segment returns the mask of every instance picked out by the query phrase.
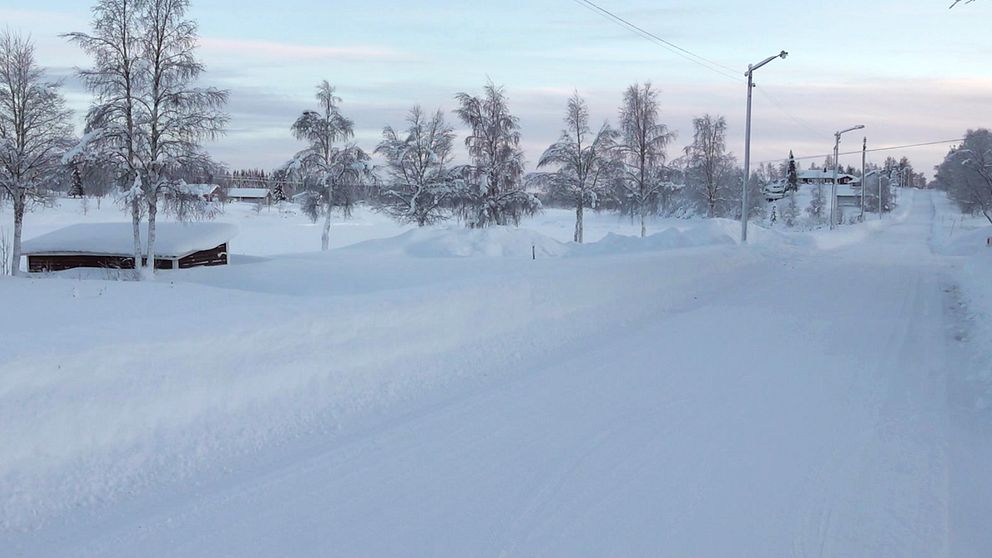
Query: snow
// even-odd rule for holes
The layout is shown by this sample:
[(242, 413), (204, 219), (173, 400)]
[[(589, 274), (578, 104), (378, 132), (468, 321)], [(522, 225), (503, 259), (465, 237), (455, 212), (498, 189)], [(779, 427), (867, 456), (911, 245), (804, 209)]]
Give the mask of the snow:
[(560, 256), (568, 252), (568, 245), (534, 231), (512, 227), (501, 227), (495, 226), (482, 229), (451, 228), (439, 229), (411, 230), (398, 236), (386, 239), (366, 241), (346, 248), (348, 252), (404, 255), (416, 257), (505, 257), (522, 258)]
[[(636, 239), (637, 225), (608, 215), (587, 215), (588, 245), (569, 244), (573, 214), (552, 209), (512, 230), (406, 229), (363, 209), (331, 230), (335, 250), (319, 254), (319, 229), (288, 208), (255, 211), (228, 205), (222, 218), (241, 226), (235, 265), (169, 272), (169, 280), (142, 283), (62, 278), (0, 279), (0, 336), (0, 547), (10, 556), (467, 556), (982, 556), (992, 544), (985, 520), (992, 513), (990, 407), (982, 407), (992, 334), (992, 261), (976, 220), (961, 224), (939, 193), (906, 193), (901, 211), (878, 222), (803, 233), (752, 227), (752, 245), (737, 246), (738, 222), (721, 220), (651, 220), (649, 237)], [(67, 201), (61, 210), (28, 215), (28, 237), (65, 223), (105, 217), (103, 209), (84, 216)]]
[[(132, 224), (127, 222), (110, 223), (85, 223), (68, 226), (25, 241), (23, 245), (23, 254), (64, 254), (75, 253), (109, 255), (131, 255), (134, 251)], [(167, 258), (181, 258), (198, 251), (214, 248), (229, 241), (237, 235), (239, 229), (233, 224), (216, 222), (170, 223), (156, 223), (156, 255)], [(146, 250), (147, 236), (143, 226), (142, 237), (142, 250)]]

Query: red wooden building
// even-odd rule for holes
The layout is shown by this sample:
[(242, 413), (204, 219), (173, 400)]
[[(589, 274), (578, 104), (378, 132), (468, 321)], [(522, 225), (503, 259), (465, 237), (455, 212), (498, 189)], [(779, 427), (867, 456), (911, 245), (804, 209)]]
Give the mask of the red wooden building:
[[(132, 223), (93, 223), (74, 225), (25, 241), (22, 252), (28, 262), (28, 272), (58, 271), (83, 267), (119, 269), (134, 268)], [(208, 222), (190, 223), (160, 223), (156, 224), (155, 269), (177, 269), (204, 266), (225, 265), (229, 263), (229, 242), (237, 233), (237, 227), (231, 224)], [(147, 248), (145, 235), (148, 231), (142, 227), (142, 253)]]

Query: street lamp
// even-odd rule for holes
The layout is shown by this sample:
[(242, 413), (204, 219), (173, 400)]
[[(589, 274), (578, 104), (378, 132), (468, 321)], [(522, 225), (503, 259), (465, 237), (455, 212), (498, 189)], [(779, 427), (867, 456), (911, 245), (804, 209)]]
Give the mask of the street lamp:
[(835, 213), (837, 204), (837, 184), (838, 174), (837, 169), (839, 162), (839, 145), (842, 134), (864, 128), (864, 125), (857, 125), (847, 129), (835, 132), (835, 142), (833, 164), (833, 183), (831, 189), (830, 222), (830, 229), (833, 230), (836, 225)]
[(741, 244), (745, 244), (747, 240), (748, 212), (748, 192), (750, 173), (750, 147), (751, 125), (753, 77), (753, 72), (758, 69), (777, 58), (785, 59), (789, 53), (783, 50), (777, 55), (771, 56), (756, 64), (749, 65), (748, 70), (745, 74), (747, 78), (747, 100), (746, 123), (745, 149), (744, 162), (744, 182), (742, 188)]

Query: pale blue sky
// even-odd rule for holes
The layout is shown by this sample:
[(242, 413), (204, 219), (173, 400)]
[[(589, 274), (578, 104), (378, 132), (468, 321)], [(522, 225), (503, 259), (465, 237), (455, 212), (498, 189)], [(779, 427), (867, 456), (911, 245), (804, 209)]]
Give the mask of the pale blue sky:
[[(827, 153), (832, 147), (832, 130), (863, 122), (871, 146), (893, 145), (959, 137), (967, 127), (992, 126), (992, 0), (947, 9), (949, 0), (800, 2), (779, 0), (680, 3), (655, 0), (599, 0), (600, 4), (669, 40), (738, 71), (741, 82), (707, 71), (621, 28), (570, 0), (491, 1), (477, 0), (331, 2), (312, 0), (194, 0), (192, 16), (199, 20), (203, 40), (201, 54), (209, 69), (204, 82), (231, 90), (231, 130), (227, 137), (209, 148), (220, 159), (233, 165), (271, 168), (292, 155), (299, 145), (289, 137), (288, 126), (299, 112), (309, 107), (314, 84), (325, 78), (338, 86), (345, 113), (357, 121), (359, 145), (372, 149), (384, 124), (400, 125), (404, 111), (415, 103), (451, 111), (456, 91), (477, 91), (488, 77), (507, 87), (513, 109), (521, 117), (526, 150), (531, 161), (556, 137), (566, 97), (575, 88), (589, 99), (595, 120), (614, 120), (622, 89), (636, 81), (651, 81), (661, 92), (665, 119), (679, 134), (672, 156), (691, 138), (691, 117), (708, 112), (726, 116), (730, 125), (729, 146), (739, 156), (743, 150), (744, 87), (742, 74), (747, 65), (785, 48), (791, 55), (760, 70), (755, 101), (754, 151), (756, 160), (779, 158), (793, 148), (797, 156)], [(40, 61), (58, 75), (89, 61), (57, 36), (63, 32), (89, 29), (89, 0), (0, 0), (0, 22), (31, 33), (39, 46)], [(905, 151), (927, 172), (946, 150), (944, 146)], [(69, 82), (74, 107), (84, 110), (89, 97)], [(845, 148), (856, 149), (861, 140), (851, 136)]]

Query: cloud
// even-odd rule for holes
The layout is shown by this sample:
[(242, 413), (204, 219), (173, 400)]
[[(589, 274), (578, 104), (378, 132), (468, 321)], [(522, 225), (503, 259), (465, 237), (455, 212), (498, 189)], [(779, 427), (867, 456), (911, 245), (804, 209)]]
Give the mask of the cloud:
[(205, 56), (249, 58), (259, 61), (273, 61), (283, 63), (293, 63), (335, 60), (343, 61), (408, 62), (417, 60), (412, 54), (381, 46), (329, 46), (307, 45), (270, 41), (226, 39), (205, 37), (200, 39), (200, 45)]

